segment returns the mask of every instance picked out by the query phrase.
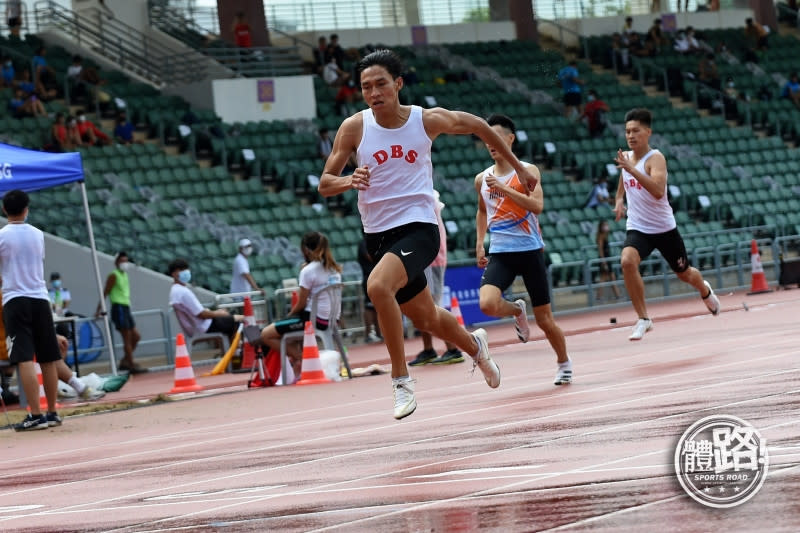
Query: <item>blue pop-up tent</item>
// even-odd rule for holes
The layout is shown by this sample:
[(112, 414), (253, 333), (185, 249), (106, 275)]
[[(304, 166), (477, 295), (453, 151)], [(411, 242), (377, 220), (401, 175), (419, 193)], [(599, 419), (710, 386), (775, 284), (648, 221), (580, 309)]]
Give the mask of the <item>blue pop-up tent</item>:
[(11, 190), (17, 189), (30, 192), (75, 182), (79, 183), (81, 192), (97, 286), (103, 317), (105, 343), (109, 350), (112, 374), (117, 375), (116, 363), (108, 318), (94, 237), (84, 179), (84, 175), (80, 153), (52, 153), (36, 151), (0, 143), (0, 196)]

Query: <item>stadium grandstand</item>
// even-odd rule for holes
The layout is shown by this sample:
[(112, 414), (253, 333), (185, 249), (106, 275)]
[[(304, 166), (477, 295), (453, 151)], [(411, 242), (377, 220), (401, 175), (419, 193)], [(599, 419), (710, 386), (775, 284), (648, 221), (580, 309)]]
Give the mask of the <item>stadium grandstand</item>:
[[(355, 193), (325, 200), (315, 190), (323, 165), (318, 148), (318, 130), (329, 129), (332, 138), (345, 116), (365, 107), (357, 98), (348, 102), (315, 71), (314, 52), (319, 38), (336, 34), (344, 50), (342, 71), (352, 73), (358, 58), (379, 47), (391, 47), (406, 61), (404, 103), (464, 110), (482, 116), (498, 111), (513, 117), (520, 133), (514, 150), (541, 169), (546, 208), (540, 218), (557, 312), (622, 303), (596, 299), (602, 276), (594, 233), (601, 218), (611, 220), (611, 255), (619, 256), (626, 221), (614, 221), (611, 209), (585, 207), (596, 182), (606, 176), (614, 194), (618, 176), (612, 158), (625, 145), (623, 116), (630, 107), (647, 107), (655, 113), (653, 142), (669, 161), (669, 196), (692, 261), (720, 289), (742, 288), (750, 283), (752, 239), (760, 245), (764, 267), (773, 283), (796, 257), (800, 228), (800, 108), (782, 94), (800, 52), (796, 6), (768, 1), (577, 1), (389, 0), (378, 2), (240, 2), (250, 23), (253, 45), (244, 49), (233, 45), (233, 11), (198, 1), (110, 0), (103, 2), (27, 2), (21, 34), (0, 36), (0, 51), (18, 73), (30, 68), (35, 79), (43, 47), (55, 96), (44, 101), (45, 115), (20, 117), (9, 110), (15, 95), (11, 83), (1, 89), (0, 138), (6, 143), (39, 150), (55, 150), (52, 130), (56, 114), (84, 117), (111, 136), (121, 112), (133, 126), (133, 142), (80, 147), (96, 249), (110, 256), (125, 249), (147, 275), (137, 278), (135, 310), (155, 309), (168, 318), (164, 270), (173, 257), (187, 257), (206, 303), (217, 304), (227, 291), (238, 240), (249, 238), (255, 247), (250, 262), (253, 277), (266, 289), (268, 309), (261, 319), (282, 313), (286, 281), (296, 277), (301, 262), (300, 239), (309, 230), (325, 230), (352, 290), (346, 294), (348, 332), (360, 334), (362, 306), (356, 253), (362, 234)], [(450, 269), (474, 267), (475, 212), (474, 175), (490, 164), (486, 149), (471, 137), (446, 136), (434, 142), (434, 182), (445, 205)], [(58, 239), (48, 239), (48, 264), (79, 290), (74, 303), (79, 314), (92, 315), (98, 292), (87, 277), (90, 241), (78, 186), (34, 192), (35, 225)], [(574, 58), (586, 91), (593, 88), (609, 106), (602, 134), (590, 137), (585, 122), (564, 113), (556, 73)], [(643, 263), (648, 297), (669, 298), (688, 294), (658, 255)], [(641, 56), (621, 50), (617, 41), (627, 15), (644, 40), (655, 18), (661, 21), (665, 42)], [(177, 328), (173, 318), (142, 327), (156, 352)], [(753, 17), (769, 29), (768, 46), (751, 45), (745, 34), (745, 19)], [(674, 37), (692, 25), (700, 50), (686, 55), (674, 48)], [(713, 54), (719, 83), (706, 83), (697, 72), (702, 58)], [(76, 54), (95, 77), (81, 80), (67, 74)]]

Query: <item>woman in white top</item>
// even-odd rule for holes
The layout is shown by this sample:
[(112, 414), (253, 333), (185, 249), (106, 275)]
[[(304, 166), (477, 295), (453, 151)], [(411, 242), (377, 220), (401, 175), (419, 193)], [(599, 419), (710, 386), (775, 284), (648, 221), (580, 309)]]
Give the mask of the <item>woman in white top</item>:
[[(299, 287), (297, 300), (292, 307), (287, 318), (274, 322), (263, 329), (261, 335), (263, 342), (274, 350), (279, 351), (282, 335), (289, 332), (304, 330), (305, 322), (310, 319), (312, 301), (314, 296), (329, 285), (341, 282), (341, 274), (342, 268), (333, 257), (327, 237), (320, 232), (309, 232), (304, 235), (301, 242), (301, 247), (306, 263), (299, 275)], [(329, 296), (325, 293), (320, 296), (317, 303), (316, 330), (326, 330), (330, 320), (335, 320), (339, 317), (331, 317), (331, 304)], [(286, 351), (291, 359), (295, 377), (300, 375), (302, 360), (302, 350), (295, 344), (289, 344)]]

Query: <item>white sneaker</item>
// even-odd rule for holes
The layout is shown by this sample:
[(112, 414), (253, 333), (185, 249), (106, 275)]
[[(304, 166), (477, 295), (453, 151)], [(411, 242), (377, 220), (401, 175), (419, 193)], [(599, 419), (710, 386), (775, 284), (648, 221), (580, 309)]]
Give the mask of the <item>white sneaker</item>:
[(713, 315), (718, 315), (720, 310), (720, 303), (718, 298), (714, 292), (709, 282), (704, 279), (704, 285), (709, 289), (709, 293), (703, 300), (706, 306)]
[(394, 418), (401, 419), (413, 413), (416, 408), (416, 402), (414, 394), (414, 380), (408, 377), (400, 381), (393, 379), (394, 409)]
[(649, 319), (644, 319), (640, 318), (634, 326), (633, 331), (629, 337), (629, 340), (641, 340), (646, 332), (652, 329), (652, 321)]
[(497, 388), (500, 383), (500, 372), (498, 367), (489, 354), (488, 345), (488, 333), (482, 328), (474, 331), (472, 334), (478, 345), (479, 349), (477, 354), (473, 358), (473, 371), (476, 366), (480, 368), (488, 385), (492, 388)]
[(562, 366), (560, 365), (554, 380), (554, 384), (557, 385), (570, 384), (572, 381), (572, 369), (571, 364), (567, 366)]
[(515, 327), (517, 336), (521, 342), (526, 343), (529, 339), (530, 332), (526, 309), (526, 302), (522, 299), (517, 299), (514, 304), (520, 307), (522, 311), (519, 315), (515, 317)]
[(82, 399), (92, 401), (97, 400), (105, 396), (105, 391), (96, 390), (91, 387), (87, 386), (82, 393), (78, 394)]

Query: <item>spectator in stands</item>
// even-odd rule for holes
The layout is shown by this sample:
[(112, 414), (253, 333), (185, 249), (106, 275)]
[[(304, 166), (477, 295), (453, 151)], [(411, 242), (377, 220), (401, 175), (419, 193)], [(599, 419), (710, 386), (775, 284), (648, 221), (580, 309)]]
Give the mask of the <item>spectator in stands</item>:
[(115, 121), (115, 126), (113, 134), (116, 142), (122, 144), (129, 145), (135, 142), (134, 137), (134, 127), (132, 123), (128, 121), (126, 112), (121, 109)]
[(328, 63), (331, 57), (334, 58), (335, 62), (339, 69), (344, 70), (344, 60), (345, 54), (343, 49), (339, 43), (339, 38), (338, 34), (332, 34), (330, 35), (326, 58), (326, 63)]
[(33, 80), (37, 92), (42, 100), (48, 101), (57, 97), (57, 80), (55, 71), (47, 63), (45, 58), (46, 54), (46, 47), (42, 45), (38, 47), (32, 60), (33, 70)]
[(362, 274), (362, 288), (364, 300), (364, 331), (365, 341), (370, 343), (381, 342), (383, 341), (381, 334), (376, 311), (367, 291), (367, 281), (375, 265), (375, 261), (367, 250), (366, 239), (362, 239), (359, 243), (357, 253), (357, 260), (361, 268)]
[(236, 12), (233, 30), (234, 38), (236, 46), (240, 48), (251, 48), (252, 46), (251, 28), (243, 11)]
[(578, 66), (577, 60), (573, 59), (570, 63), (559, 71), (557, 77), (562, 90), (566, 116), (571, 117), (577, 114), (579, 117), (582, 113), (582, 86), (584, 82), (579, 76)]
[(6, 87), (13, 87), (15, 84), (16, 73), (12, 59), (8, 56), (3, 55), (2, 58), (2, 67), (1, 71), (2, 77), (2, 85)]
[(621, 36), (622, 42), (626, 45), (630, 44), (630, 39), (632, 35), (636, 33), (633, 28), (633, 18), (629, 16), (625, 18), (625, 22), (621, 31)]
[(745, 36), (748, 42), (748, 46), (751, 51), (765, 51), (768, 47), (768, 32), (766, 28), (751, 18), (747, 18), (745, 22), (746, 24), (745, 31)]
[(715, 61), (715, 57), (713, 53), (708, 53), (703, 56), (699, 62), (698, 67), (698, 80), (702, 83), (717, 90), (721, 90), (721, 82), (717, 66)]
[(92, 122), (85, 117), (85, 115), (79, 115), (77, 122), (78, 133), (86, 146), (103, 146), (112, 144), (112, 139)]
[[(301, 240), (301, 249), (306, 263), (299, 273), (299, 288), (297, 300), (290, 310), (287, 318), (274, 322), (263, 329), (261, 335), (262, 341), (273, 350), (280, 351), (281, 338), (284, 334), (294, 331), (302, 331), (310, 317), (313, 298), (328, 285), (341, 282), (342, 268), (333, 257), (327, 237), (320, 232), (307, 232)], [(318, 331), (327, 329), (330, 320), (339, 318), (331, 316), (331, 303), (326, 294), (320, 296), (317, 303), (317, 314), (315, 327)], [(301, 375), (302, 352), (295, 346), (287, 347), (287, 352), (291, 360), (295, 376)]]
[[(425, 271), (426, 280), (430, 288), (432, 297), (437, 305), (442, 305), (442, 298), (444, 286), (444, 280), (447, 262), (447, 239), (446, 230), (441, 212), (445, 205), (440, 199), (439, 191), (433, 190), (436, 201), (436, 213), (440, 239), (439, 253)], [(440, 365), (445, 364), (454, 364), (464, 362), (463, 353), (452, 343), (444, 341), (446, 350), (440, 357), (433, 346), (433, 336), (424, 330), (420, 332), (423, 343), (423, 349), (417, 356), (415, 360), (409, 363), (410, 366), (418, 366), (428, 364)]]
[(725, 117), (730, 120), (734, 120), (738, 118), (738, 108), (736, 102), (740, 99), (747, 100), (746, 95), (740, 94), (736, 87), (734, 79), (730, 76), (727, 77), (723, 90), (724, 95), (723, 100), (725, 111)]
[(19, 39), (20, 35), (20, 31), (22, 24), (22, 0), (6, 0), (6, 18), (10, 33), (10, 37)]
[(660, 19), (655, 19), (652, 26), (648, 30), (645, 40), (650, 46), (654, 54), (658, 54), (665, 46), (667, 44), (662, 32)]
[(22, 89), (27, 94), (37, 94), (41, 99), (41, 95), (38, 94), (36, 86), (31, 79), (30, 74), (30, 68), (23, 68), (22, 70), (16, 72), (16, 78), (14, 82), (14, 86)]
[(626, 74), (630, 68), (630, 52), (628, 46), (628, 41), (623, 41), (622, 36), (618, 33), (614, 33), (612, 36), (612, 43), (609, 55), (610, 67), (616, 64), (617, 74)]
[(81, 146), (85, 146), (85, 143), (82, 141), (76, 118), (72, 116), (68, 116), (66, 120), (66, 128), (68, 141), (72, 146), (73, 151), (77, 147)]
[(73, 55), (72, 62), (67, 69), (67, 77), (71, 98), (76, 99), (85, 98), (87, 95), (87, 88), (82, 78), (83, 72), (82, 57), (79, 55)]
[[(54, 121), (51, 130), (51, 140), (46, 148), (50, 151), (61, 152), (67, 152), (74, 151), (77, 146), (83, 146), (75, 124), (75, 119), (70, 116), (67, 120), (62, 113), (56, 113)], [(70, 121), (74, 125), (69, 125)]]
[(331, 152), (332, 148), (332, 141), (330, 137), (328, 128), (319, 128), (318, 137), (318, 153), (324, 164)]
[(175, 311), (182, 330), (186, 336), (191, 337), (206, 333), (223, 333), (232, 340), (238, 328), (237, 323), (242, 321), (243, 317), (239, 315), (231, 315), (228, 311), (223, 309), (211, 310), (203, 306), (197, 297), (188, 286), (192, 279), (189, 263), (185, 259), (179, 258), (174, 260), (169, 264), (167, 273), (175, 280), (169, 292), (169, 303)]
[[(596, 239), (597, 250), (599, 258), (603, 259), (611, 257), (609, 241), (610, 228), (607, 220), (601, 220), (598, 224)], [(599, 263), (600, 279), (601, 282), (607, 282), (616, 281), (616, 277), (615, 273), (611, 267), (609, 260), (605, 260)], [(616, 285), (612, 285), (612, 290), (616, 299), (620, 298), (620, 290)], [(603, 300), (603, 288), (598, 288), (597, 295), (598, 300)]]
[(792, 72), (788, 80), (782, 89), (781, 97), (789, 100), (800, 109), (800, 80), (797, 72)]
[(673, 48), (676, 52), (682, 55), (689, 55), (693, 52), (686, 34), (684, 31), (679, 31), (676, 36), (674, 41)]
[(338, 108), (341, 115), (345, 117), (355, 113), (356, 109), (354, 105), (356, 101), (361, 99), (361, 94), (355, 82), (351, 78), (347, 82), (342, 84), (337, 92), (335, 99)]
[(318, 39), (318, 43), (317, 47), (313, 50), (314, 66), (314, 72), (321, 76), (324, 65), (327, 63), (327, 48), (328, 50), (327, 38), (324, 36), (320, 36)]
[(248, 239), (244, 238), (239, 241), (238, 252), (234, 260), (231, 280), (229, 289), (231, 293), (240, 293), (252, 291), (259, 291), (264, 293), (264, 289), (260, 288), (251, 274), (248, 258), (253, 252), (253, 247), (252, 242)]
[(585, 207), (595, 208), (595, 209), (602, 206), (609, 207), (615, 202), (611, 197), (608, 187), (607, 175), (603, 175), (597, 179), (589, 195), (589, 197)]
[(630, 54), (631, 54), (637, 57), (649, 57), (653, 55), (652, 42), (643, 42), (637, 32), (630, 35), (630, 43), (628, 47)]
[(48, 293), (53, 313), (58, 316), (65, 316), (68, 311), (69, 313), (69, 305), (71, 301), (71, 294), (69, 290), (63, 286), (60, 273), (56, 272), (52, 272), (50, 278), (50, 284), (51, 286)]
[[(115, 259), (115, 269), (108, 275), (104, 289), (104, 298), (108, 297), (111, 303), (110, 316), (112, 322), (122, 337), (124, 354), (117, 367), (121, 370), (125, 370), (132, 374), (147, 373), (148, 369), (140, 366), (134, 360), (133, 355), (141, 338), (131, 312), (130, 285), (128, 273), (133, 264), (126, 251), (120, 251)], [(103, 307), (98, 303), (95, 315), (99, 317)]]
[(17, 87), (14, 91), (14, 95), (8, 105), (9, 110), (15, 118), (33, 117), (40, 116), (47, 116), (47, 112), (42, 103), (35, 94), (26, 95), (21, 88)]
[[(43, 272), (45, 246), (43, 233), (38, 229), (26, 223), (29, 212), (29, 196), (21, 190), (10, 190), (3, 196), (2, 209), (9, 222), (0, 230), (0, 264), (2, 268), (2, 294), (3, 316), (7, 338), (13, 339), (14, 343), (9, 343), (9, 361), (17, 367), (18, 376), (28, 402), (29, 413), (25, 419), (13, 427), (17, 431), (40, 430), (60, 424), (61, 420), (56, 411), (58, 382), (57, 363), (61, 358)], [(34, 353), (41, 370), (43, 387), (46, 398), (47, 412), (42, 414), (39, 400), (40, 390), (34, 360)]]
[(693, 53), (699, 54), (703, 52), (703, 48), (702, 47), (697, 39), (694, 28), (691, 26), (686, 27), (686, 39), (688, 42), (690, 51)]
[(595, 90), (591, 88), (587, 95), (587, 103), (581, 117), (586, 123), (590, 137), (597, 137), (602, 135), (606, 127), (606, 121), (605, 114), (610, 111), (608, 104), (601, 100)]
[(328, 61), (323, 68), (323, 72), (322, 76), (327, 85), (334, 87), (338, 87), (345, 83), (349, 80), (349, 75), (338, 66), (334, 57), (330, 56)]

